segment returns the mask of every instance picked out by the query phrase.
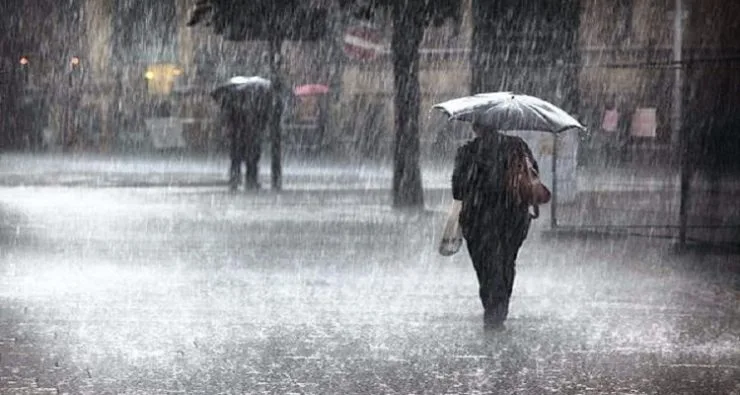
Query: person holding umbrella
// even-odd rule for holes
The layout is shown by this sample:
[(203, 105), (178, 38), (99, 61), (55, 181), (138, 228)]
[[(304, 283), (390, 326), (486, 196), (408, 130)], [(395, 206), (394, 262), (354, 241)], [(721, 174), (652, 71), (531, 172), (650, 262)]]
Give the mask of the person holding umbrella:
[[(539, 215), (538, 205), (549, 202), (551, 192), (539, 182), (539, 166), (524, 139), (500, 132), (518, 130), (535, 130), (557, 132), (582, 125), (556, 106), (539, 99), (524, 95), (515, 95), (509, 92), (498, 92), (455, 99), (433, 106), (449, 114), (450, 119), (472, 122), (475, 138), (457, 150), (452, 178), (453, 207), (459, 207), (458, 223), (478, 278), (480, 300), (484, 310), (483, 320), (485, 329), (502, 329), (508, 316), (515, 275), (515, 266), (518, 252), (527, 236), (532, 218)], [(439, 249), (447, 256), (457, 250), (446, 251)]]
[(501, 328), (508, 315), (509, 302), (512, 292), (515, 273), (515, 263), (518, 252), (527, 235), (531, 219), (528, 203), (513, 198), (506, 185), (506, 171), (515, 156), (526, 156), (532, 164), (534, 170), (538, 172), (538, 166), (528, 146), (521, 138), (502, 134), (496, 130), (474, 122), (473, 127), (476, 137), (458, 149), (452, 176), (452, 198), (462, 202), (459, 221), (479, 283), (479, 294), (484, 310), (484, 325), (489, 329)]
[(223, 118), (229, 131), (230, 143), (230, 151), (229, 188), (233, 191), (237, 190), (240, 183), (242, 164), (245, 164), (245, 190), (256, 190), (260, 188), (258, 177), (264, 130), (266, 129), (272, 112), (273, 98), (270, 81), (260, 77), (242, 77), (238, 76), (230, 79), (229, 83), (221, 86), (212, 92), (212, 96), (220, 105), (223, 112)]

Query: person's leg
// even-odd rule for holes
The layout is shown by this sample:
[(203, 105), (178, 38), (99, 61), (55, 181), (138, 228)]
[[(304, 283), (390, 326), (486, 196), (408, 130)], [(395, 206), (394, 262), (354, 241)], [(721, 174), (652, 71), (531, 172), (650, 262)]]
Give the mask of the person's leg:
[(510, 298), (512, 294), (515, 275), (515, 271), (516, 249), (513, 253), (506, 248), (502, 248), (501, 253), (496, 255), (495, 262), (492, 262), (493, 269), (488, 280), (490, 285), (489, 298), (488, 305), (485, 312), (484, 321), (487, 327), (500, 327), (508, 317)]
[(508, 270), (508, 266), (504, 264), (505, 256), (500, 241), (495, 238), (467, 240), (468, 249), (476, 272), (479, 284), (479, 295), (484, 311), (484, 327), (491, 329), (501, 327), (506, 318), (508, 311), (508, 302), (513, 282), (513, 270)]
[(486, 285), (487, 283), (486, 279), (489, 278), (489, 267), (488, 254), (480, 240), (468, 239), (467, 242), (467, 246), (470, 257), (477, 276), (479, 287), (479, 296), (483, 307), (485, 310), (488, 302), (489, 289)]
[(246, 169), (245, 184), (247, 189), (259, 189), (260, 186), (259, 181), (259, 164), (261, 153), (261, 141), (258, 139), (254, 139), (246, 144), (246, 153), (245, 157), (246, 163)]
[(509, 302), (513, 291), (513, 287), (516, 271), (516, 261), (519, 249), (526, 238), (528, 232), (530, 220), (524, 218), (522, 222), (510, 224), (510, 228), (500, 231), (498, 239), (497, 246), (492, 263), (493, 269), (490, 273), (489, 281), (491, 281), (489, 296), (489, 303), (486, 312), (485, 321), (486, 325), (494, 328), (501, 326), (508, 316), (509, 308)]
[(230, 135), (230, 156), (231, 162), (229, 174), (229, 186), (231, 190), (236, 190), (240, 182), (241, 174), (241, 165), (244, 159), (244, 145), (238, 127), (232, 127), (232, 131)]
[(495, 249), (492, 249), (489, 261), (489, 268), (485, 282), (487, 300), (484, 303), (484, 325), (488, 328), (496, 328), (501, 327), (507, 318), (508, 312), (509, 298), (511, 294), (511, 287), (514, 275), (513, 268), (508, 265), (506, 261), (506, 255), (503, 251), (501, 244), (498, 244)]

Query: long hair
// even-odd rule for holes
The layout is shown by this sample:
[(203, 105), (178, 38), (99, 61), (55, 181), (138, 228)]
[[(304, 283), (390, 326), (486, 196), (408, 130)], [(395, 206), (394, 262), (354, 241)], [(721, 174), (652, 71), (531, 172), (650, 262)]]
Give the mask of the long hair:
[(533, 181), (527, 161), (529, 157), (521, 144), (512, 144), (508, 149), (506, 153), (504, 177), (504, 183), (507, 194), (515, 204), (530, 204), (533, 199), (531, 186)]

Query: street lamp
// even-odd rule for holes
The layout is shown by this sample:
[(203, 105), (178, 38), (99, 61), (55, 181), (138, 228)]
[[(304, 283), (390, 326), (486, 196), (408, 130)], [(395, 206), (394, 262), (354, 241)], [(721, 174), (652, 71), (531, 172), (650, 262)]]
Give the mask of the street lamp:
[(675, 11), (673, 17), (673, 52), (674, 74), (672, 125), (671, 141), (674, 147), (679, 147), (681, 143), (682, 112), (683, 70), (682, 62), (683, 32), (683, 20), (685, 17), (684, 13), (683, 0), (675, 0)]
[(20, 68), (21, 80), (22, 78), (23, 83), (27, 85), (30, 81), (30, 72), (29, 70), (30, 66), (30, 62), (27, 56), (21, 56), (19, 60)]
[(82, 82), (83, 72), (82, 68), (81, 59), (77, 56), (72, 56), (69, 61), (69, 86), (72, 88), (79, 88)]
[(673, 31), (673, 51), (674, 73), (672, 128), (671, 140), (673, 147), (678, 147), (680, 160), (680, 182), (679, 221), (679, 248), (683, 249), (686, 245), (687, 237), (688, 213), (688, 207), (690, 176), (690, 165), (688, 155), (689, 140), (686, 131), (682, 130), (683, 72), (682, 58), (683, 36), (683, 21), (685, 14), (683, 0), (675, 0), (675, 5)]

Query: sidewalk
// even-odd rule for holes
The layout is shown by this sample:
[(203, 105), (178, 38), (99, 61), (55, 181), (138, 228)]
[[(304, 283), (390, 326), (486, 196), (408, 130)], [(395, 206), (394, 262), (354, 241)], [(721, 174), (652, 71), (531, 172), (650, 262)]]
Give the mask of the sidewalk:
[[(229, 194), (218, 188), (20, 188), (2, 188), (0, 209), (6, 210), (7, 238), (0, 238), (0, 334), (0, 394), (141, 394), (294, 393), (317, 394), (392, 393), (733, 393), (740, 364), (737, 299), (731, 276), (715, 268), (728, 264), (730, 258), (675, 256), (654, 240), (527, 240), (519, 255), (515, 291), (506, 333), (484, 334), (474, 272), (465, 250), (451, 257), (439, 257), (434, 247), (445, 217), (440, 212), (406, 215), (389, 209), (390, 195), (384, 190), (306, 191), (290, 189), (281, 194)], [(441, 188), (428, 201), (443, 201)]]
[[(575, 203), (558, 205), (558, 224), (574, 227), (598, 229), (618, 228), (624, 231), (656, 237), (676, 238), (679, 232), (681, 199), (680, 192), (680, 177), (677, 170), (664, 167), (649, 168), (645, 167), (597, 168), (579, 168), (579, 194)], [(686, 202), (688, 227), (687, 238), (695, 242), (740, 245), (740, 209), (737, 204), (740, 199), (740, 178), (736, 176), (726, 176), (713, 182), (701, 174), (695, 174), (691, 181), (688, 198)]]
[[(80, 154), (76, 155), (44, 154), (39, 155), (13, 153), (0, 155), (0, 186), (48, 186), (132, 187), (193, 186), (226, 186), (229, 161), (226, 155), (205, 156), (187, 155), (118, 155)], [(372, 164), (335, 163), (328, 160), (292, 159), (283, 162), (283, 186), (287, 189), (390, 189), (392, 170), (388, 165)], [(270, 188), (270, 158), (263, 156), (260, 165), (260, 180), (264, 188)], [(441, 183), (437, 173), (424, 174), (427, 187), (438, 188), (448, 184), (449, 175), (445, 176), (445, 182)]]
[[(666, 166), (655, 166), (651, 167), (634, 165), (617, 167), (589, 166), (579, 167), (578, 172), (579, 191), (662, 191), (673, 190), (678, 191), (680, 187), (680, 178), (679, 169)], [(726, 175), (713, 182), (703, 174), (697, 173), (691, 179), (691, 191), (707, 191), (718, 189), (724, 192), (740, 193), (740, 175)]]
[[(123, 155), (107, 156), (95, 154), (66, 155), (49, 153), (41, 154), (8, 153), (0, 155), (0, 186), (130, 187), (226, 187), (227, 156)], [(679, 177), (676, 170), (663, 167), (622, 167), (618, 168), (587, 167), (578, 169), (577, 182), (579, 192), (574, 203), (560, 202), (557, 207), (558, 225), (583, 228), (620, 228), (661, 237), (676, 237), (679, 223)], [(289, 159), (283, 165), (283, 189), (304, 191), (335, 190), (389, 191), (392, 180), (392, 166), (387, 163), (336, 161), (325, 159)], [(693, 179), (688, 209), (689, 215), (690, 237), (707, 241), (737, 244), (740, 239), (740, 212), (736, 202), (740, 200), (740, 178), (720, 179), (719, 190), (699, 174)], [(450, 198), (449, 191), (452, 162), (422, 164), (422, 177), (427, 196), (427, 208), (445, 211)], [(261, 181), (264, 188), (270, 189), (270, 159), (265, 156), (261, 162)], [(536, 223), (540, 228), (549, 223), (550, 206), (542, 206), (543, 217)]]
[[(44, 185), (135, 186), (187, 185), (225, 183), (229, 159), (223, 154), (209, 156), (203, 155), (148, 154), (138, 155), (80, 153), (76, 154), (46, 153), (14, 153), (0, 153), (0, 185)], [(649, 167), (630, 166), (610, 167), (587, 166), (578, 168), (578, 192), (653, 191), (678, 190), (680, 184), (678, 170), (663, 166)], [(314, 188), (332, 181), (353, 179), (368, 188), (389, 188), (392, 168), (390, 163), (354, 162), (321, 158), (287, 159), (283, 164), (285, 181), (295, 181), (310, 178), (316, 182)], [(429, 160), (422, 159), (423, 181), (426, 189), (449, 189), (449, 181), (452, 170), (452, 160), (430, 164)], [(723, 192), (740, 192), (740, 176), (720, 178), (718, 185)], [(692, 191), (710, 190), (716, 186), (699, 173), (692, 180)], [(264, 156), (261, 162), (261, 175), (269, 180), (270, 157)]]

